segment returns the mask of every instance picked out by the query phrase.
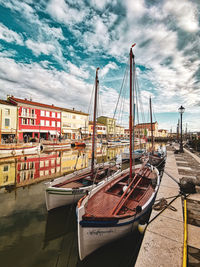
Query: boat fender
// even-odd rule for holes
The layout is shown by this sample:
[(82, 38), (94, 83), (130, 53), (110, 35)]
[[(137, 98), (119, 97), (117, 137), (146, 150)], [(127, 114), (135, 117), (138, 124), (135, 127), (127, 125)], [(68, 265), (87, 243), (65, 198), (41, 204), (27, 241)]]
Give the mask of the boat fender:
[(16, 151), (14, 150), (13, 149), (11, 153), (14, 157), (16, 155)]
[[(125, 192), (127, 190), (128, 186), (126, 185), (124, 186), (123, 187), (123, 192)], [(130, 187), (127, 192), (128, 194), (130, 191)]]

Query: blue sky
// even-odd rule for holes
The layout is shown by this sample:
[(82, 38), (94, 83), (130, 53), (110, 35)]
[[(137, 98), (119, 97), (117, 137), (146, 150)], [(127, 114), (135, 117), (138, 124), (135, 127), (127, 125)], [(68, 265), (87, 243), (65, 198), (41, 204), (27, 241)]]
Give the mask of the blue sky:
[[(100, 67), (99, 79), (100, 83), (102, 114), (112, 117), (121, 86), (131, 45), (134, 41), (137, 45), (134, 49), (137, 71), (137, 77), (144, 109), (147, 114), (149, 97), (152, 97), (154, 113), (160, 128), (175, 130), (179, 115), (177, 110), (182, 104), (186, 109), (184, 114), (183, 127), (188, 123), (188, 131), (200, 130), (200, 18), (200, 2), (196, 0), (126, 0), (122, 1), (118, 0), (37, 0), (0, 0), (0, 98), (4, 99), (8, 93), (18, 97), (31, 99), (68, 108), (73, 108), (87, 112), (93, 88), (96, 67)], [(125, 108), (127, 109), (127, 95), (125, 97)]]

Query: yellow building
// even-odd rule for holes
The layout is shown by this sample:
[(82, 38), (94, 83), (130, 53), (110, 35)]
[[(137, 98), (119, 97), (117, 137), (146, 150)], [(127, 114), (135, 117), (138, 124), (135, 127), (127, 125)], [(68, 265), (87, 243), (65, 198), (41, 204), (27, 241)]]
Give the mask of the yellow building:
[(159, 137), (165, 137), (163, 138), (168, 137), (168, 130), (163, 129), (159, 129), (158, 131)]
[(116, 119), (110, 118), (105, 116), (101, 116), (97, 118), (97, 121), (100, 123), (104, 124), (107, 128), (107, 136), (108, 138), (113, 137), (115, 136), (116, 132)]
[[(96, 136), (99, 138), (105, 138), (107, 133), (106, 126), (104, 124), (97, 122), (96, 125)], [(93, 123), (91, 120), (89, 123), (89, 129), (88, 127), (89, 131), (89, 136), (92, 136), (93, 134)]]
[(124, 127), (120, 126), (121, 125), (116, 125), (116, 137), (120, 138), (124, 138)]
[(12, 139), (16, 136), (17, 128), (17, 107), (14, 105), (5, 100), (0, 100), (0, 143), (3, 143), (3, 140), (8, 139)]
[(14, 185), (15, 183), (16, 170), (15, 165), (16, 167), (15, 159), (12, 159), (5, 163), (4, 162), (0, 163), (0, 187), (2, 187), (10, 185)]
[(62, 136), (66, 139), (71, 139), (75, 140), (81, 139), (84, 137), (88, 136), (89, 132), (88, 131), (89, 118), (89, 114), (74, 110), (69, 109), (61, 108), (62, 112), (61, 126)]

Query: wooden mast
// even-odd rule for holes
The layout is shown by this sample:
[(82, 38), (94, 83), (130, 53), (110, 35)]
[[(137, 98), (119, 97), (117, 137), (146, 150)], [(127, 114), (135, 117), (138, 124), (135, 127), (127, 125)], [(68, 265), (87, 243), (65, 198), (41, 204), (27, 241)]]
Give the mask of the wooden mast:
[(154, 149), (153, 147), (154, 146), (153, 142), (154, 144), (153, 139), (153, 128), (152, 115), (152, 110), (151, 97), (150, 98), (150, 113), (151, 127), (151, 135), (152, 149), (152, 153)]
[(131, 47), (130, 52), (130, 107), (129, 124), (130, 141), (130, 179), (132, 179), (132, 163), (133, 165), (132, 158), (132, 125), (133, 127), (132, 122), (133, 122), (132, 115), (132, 104), (133, 98), (132, 100), (133, 95), (132, 92), (133, 78), (132, 80), (133, 76), (133, 67), (132, 69), (133, 65), (133, 61), (134, 57), (132, 50), (132, 49), (135, 45), (134, 43)]
[(96, 69), (95, 87), (95, 95), (94, 106), (93, 123), (93, 129), (92, 146), (92, 153), (91, 170), (91, 174), (93, 178), (94, 172), (94, 157), (95, 151), (94, 153), (95, 147), (95, 141), (96, 125), (96, 118), (97, 102), (97, 97), (99, 81), (98, 78), (98, 72), (99, 68)]

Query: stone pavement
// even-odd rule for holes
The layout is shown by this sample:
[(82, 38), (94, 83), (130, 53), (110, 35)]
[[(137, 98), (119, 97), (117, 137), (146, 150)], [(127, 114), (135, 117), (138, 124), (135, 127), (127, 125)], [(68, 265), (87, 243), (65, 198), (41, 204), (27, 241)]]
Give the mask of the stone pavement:
[[(182, 266), (184, 229), (183, 218), (183, 205), (181, 197), (179, 197), (171, 204), (177, 211), (167, 209), (148, 225), (144, 237), (135, 266), (140, 267), (146, 266), (151, 267), (169, 267)], [(200, 266), (200, 213), (200, 194), (193, 194), (188, 197), (187, 203), (188, 223), (188, 267), (195, 267)], [(168, 147), (167, 158), (165, 169), (171, 175), (178, 180), (183, 177), (192, 177), (198, 179), (198, 175), (200, 170), (200, 159), (193, 157), (192, 153), (185, 151), (185, 153), (178, 154), (174, 154), (172, 147)], [(157, 196), (156, 201), (162, 197), (166, 198), (168, 202), (170, 202), (170, 198), (179, 194), (179, 186), (164, 173)], [(150, 220), (159, 212), (153, 210)]]

